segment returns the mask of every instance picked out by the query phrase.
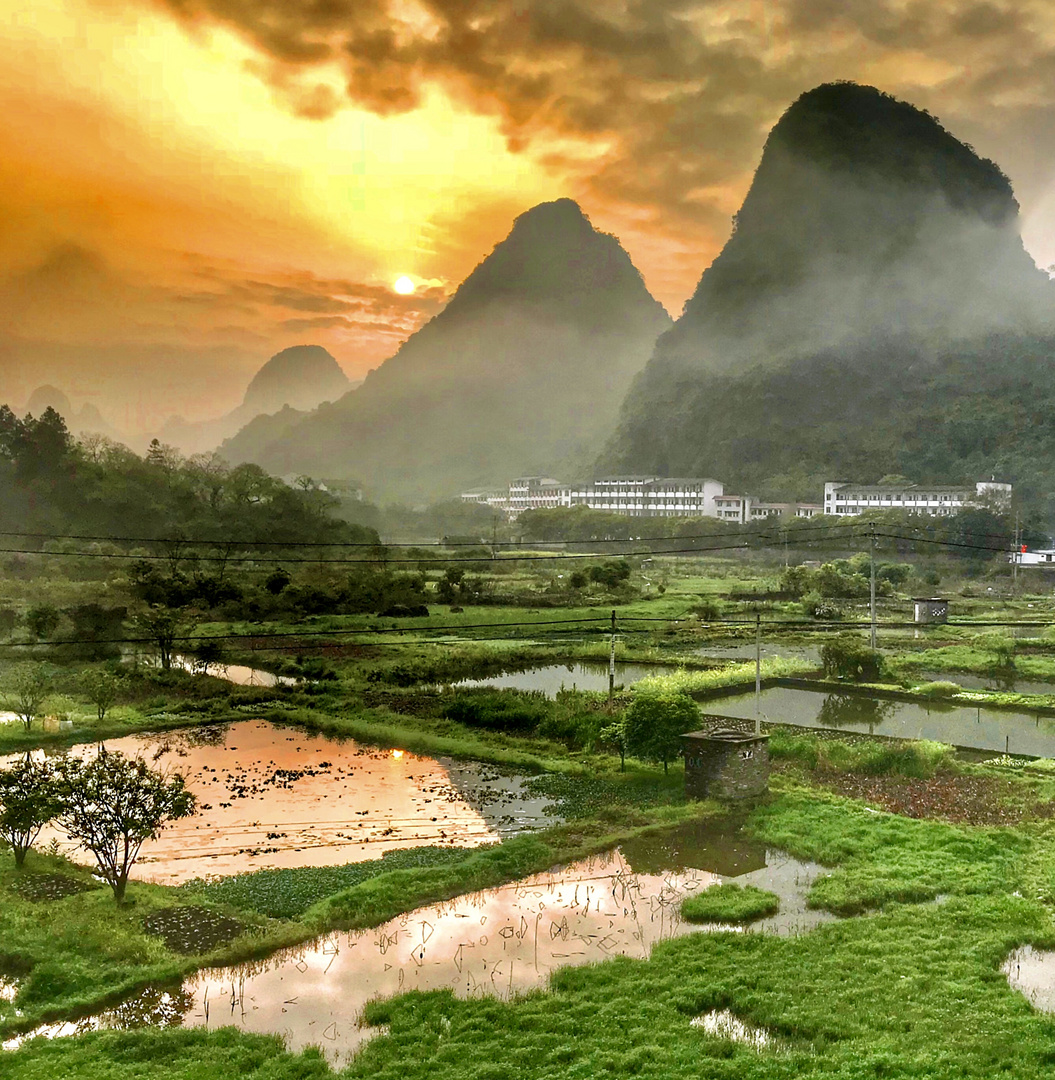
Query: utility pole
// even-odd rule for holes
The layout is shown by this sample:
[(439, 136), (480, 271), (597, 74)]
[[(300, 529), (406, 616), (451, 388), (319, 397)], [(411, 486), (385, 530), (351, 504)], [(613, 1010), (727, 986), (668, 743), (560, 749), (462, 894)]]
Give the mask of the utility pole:
[(876, 619), (876, 565), (875, 560), (876, 544), (875, 525), (873, 521), (870, 530), (870, 646), (874, 652), (877, 646)]
[(1015, 519), (1014, 544), (1012, 555), (1012, 595), (1015, 595), (1017, 590), (1017, 571), (1020, 560), (1021, 546), (1019, 519), (1019, 515), (1016, 510)]
[(760, 613), (756, 611), (756, 659), (755, 686), (755, 725), (754, 730), (756, 735), (761, 734), (760, 719), (761, 668), (761, 644), (760, 621)]
[(609, 681), (608, 702), (610, 709), (613, 703), (614, 695), (615, 671), (616, 617), (616, 612), (614, 608), (611, 613), (611, 633), (610, 646), (609, 669)]

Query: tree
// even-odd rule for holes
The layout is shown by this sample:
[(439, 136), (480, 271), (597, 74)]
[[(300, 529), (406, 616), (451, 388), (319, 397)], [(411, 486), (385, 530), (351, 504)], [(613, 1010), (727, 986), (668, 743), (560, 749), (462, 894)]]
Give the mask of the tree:
[(169, 822), (190, 816), (196, 808), (196, 797), (186, 789), (184, 778), (177, 774), (170, 777), (151, 769), (142, 758), (130, 758), (120, 753), (102, 750), (91, 760), (66, 759), (60, 765), (60, 794), (62, 805), (59, 820), (71, 839), (81, 844), (94, 854), (101, 875), (111, 887), (117, 904), (123, 903), (130, 871), (145, 841), (156, 838)]
[(42, 664), (27, 663), (16, 666), (11, 682), (12, 690), (6, 697), (6, 703), (10, 711), (15, 713), (22, 721), (27, 731), (31, 728), (32, 723), (39, 715), (50, 688), (50, 681)]
[(28, 754), (11, 767), (0, 771), (0, 833), (12, 847), (17, 868), (23, 866), (26, 854), (45, 824), (57, 817), (62, 807), (57, 788), (54, 768), (46, 761), (36, 761)]
[(696, 727), (700, 720), (699, 710), (694, 700), (685, 693), (636, 694), (625, 716), (625, 734), (627, 751), (644, 760), (663, 763), (665, 774), (671, 761), (676, 758), (681, 748), (680, 736)]
[(821, 660), (824, 673), (827, 678), (849, 679), (858, 682), (876, 682), (882, 676), (884, 669), (884, 662), (881, 654), (871, 649), (858, 637), (851, 633), (837, 635), (824, 646), (821, 653)]
[(193, 630), (197, 620), (193, 615), (180, 610), (175, 610), (153, 603), (150, 607), (136, 614), (134, 620), (137, 630), (157, 648), (158, 659), (162, 670), (170, 670), (176, 641), (187, 637)]
[(625, 760), (627, 748), (627, 741), (625, 717), (621, 717), (601, 728), (597, 738), (604, 748), (614, 747), (620, 755), (620, 772), (625, 771)]
[(61, 614), (55, 607), (48, 605), (39, 605), (27, 610), (25, 617), (26, 627), (36, 639), (49, 638), (61, 622)]
[(265, 589), (272, 595), (279, 595), (291, 582), (292, 578), (289, 572), (285, 569), (281, 567), (276, 567), (267, 577), (264, 582)]
[(119, 683), (117, 676), (108, 671), (96, 669), (88, 669), (83, 672), (80, 680), (82, 689), (88, 699), (96, 708), (98, 720), (102, 723), (107, 712), (116, 701), (118, 695)]

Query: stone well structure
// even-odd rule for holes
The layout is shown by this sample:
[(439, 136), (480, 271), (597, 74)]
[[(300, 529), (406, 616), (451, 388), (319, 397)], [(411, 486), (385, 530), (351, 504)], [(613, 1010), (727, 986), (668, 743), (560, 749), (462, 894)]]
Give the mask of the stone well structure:
[(738, 800), (758, 797), (768, 790), (769, 772), (768, 735), (749, 732), (730, 726), (719, 726), (688, 733), (682, 736), (685, 765), (686, 795), (696, 799), (713, 798), (723, 800)]

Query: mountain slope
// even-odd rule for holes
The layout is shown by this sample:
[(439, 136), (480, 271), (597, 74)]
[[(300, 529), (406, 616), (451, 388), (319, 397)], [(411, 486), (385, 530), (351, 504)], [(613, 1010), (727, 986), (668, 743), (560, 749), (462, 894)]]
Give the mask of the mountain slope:
[(351, 388), (350, 382), (334, 358), (326, 349), (316, 345), (300, 345), (285, 349), (273, 356), (256, 374), (248, 386), (240, 408), (253, 416), (274, 413), (287, 406), (299, 410), (310, 410), (322, 402), (336, 400)]
[(277, 413), (288, 408), (304, 411), (311, 410), (323, 402), (339, 398), (353, 386), (332, 355), (320, 345), (300, 345), (287, 348), (274, 355), (259, 369), (250, 382), (240, 405), (222, 416), (212, 420), (188, 422), (179, 417), (168, 420), (159, 437), (162, 442), (174, 445), (187, 455), (211, 450), (259, 417)]
[(445, 309), (405, 342), (397, 353), (368, 376), (361, 387), (336, 402), (321, 408), (258, 451), (260, 429), (226, 442), (222, 451), (230, 460), (254, 460), (273, 472), (357, 479), (374, 498), (430, 501), (453, 496), (469, 485), (504, 483), (518, 474), (559, 470), (569, 462), (590, 460), (610, 430), (631, 379), (643, 366), (659, 333), (670, 326), (669, 316), (652, 297), (616, 238), (596, 232), (573, 200), (541, 204), (518, 217), (511, 232), (461, 285)]
[(977, 420), (987, 401), (994, 415), (1026, 385), (1055, 393), (1055, 289), (1023, 249), (1018, 229), (1018, 208), (1009, 183), (997, 166), (978, 157), (925, 113), (869, 87), (830, 83), (801, 96), (774, 127), (731, 237), (628, 395), (616, 435), (601, 458), (602, 468), (718, 476), (732, 485), (762, 486), (777, 477), (792, 494), (818, 496), (821, 479), (871, 479), (895, 471), (922, 480), (971, 479), (976, 471), (1028, 474), (1017, 432), (1006, 426), (973, 442), (951, 435), (946, 420), (961, 407)]

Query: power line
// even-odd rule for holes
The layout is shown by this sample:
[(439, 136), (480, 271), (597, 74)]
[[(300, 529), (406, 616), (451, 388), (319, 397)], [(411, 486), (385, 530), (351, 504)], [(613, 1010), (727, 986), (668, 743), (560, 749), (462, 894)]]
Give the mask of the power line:
[[(476, 566), (500, 563), (562, 561), (589, 559), (609, 559), (618, 555), (649, 557), (657, 555), (686, 554), (707, 554), (713, 552), (739, 550), (770, 546), (763, 541), (769, 536), (755, 534), (730, 543), (713, 545), (656, 549), (623, 553), (607, 551), (579, 552), (555, 552), (525, 555), (510, 553), (505, 558), (497, 559), (486, 555), (479, 558), (389, 558), (381, 554), (371, 558), (313, 558), (251, 557), (252, 562), (279, 565), (363, 565), (380, 563), (384, 565), (439, 565), (448, 566), (460, 564)], [(74, 551), (45, 551), (33, 549), (5, 548), (0, 550), (0, 554), (18, 554), (48, 558), (93, 558), (155, 562), (177, 562), (171, 554), (147, 554)], [(856, 532), (849, 535), (842, 533), (837, 539), (858, 539)], [(238, 562), (251, 558), (229, 556), (229, 561)]]
[[(481, 629), (532, 629), (540, 627), (574, 626), (582, 630), (593, 623), (607, 631), (609, 615), (588, 618), (490, 623), (341, 629), (292, 632), (266, 632), (201, 635), (180, 635), (172, 639), (186, 647), (208, 642), (259, 641), (251, 651), (314, 647), (326, 648), (362, 642), (351, 641), (327, 643), (314, 640), (323, 637), (371, 637), (379, 635), (434, 634), (447, 632), (446, 637), (457, 631)], [(967, 629), (990, 627), (1055, 628), (1055, 620), (978, 620), (928, 624), (899, 620), (877, 621), (876, 626), (882, 629), (938, 630), (945, 628)], [(872, 625), (869, 620), (836, 620), (780, 619), (762, 624), (770, 632), (795, 629), (828, 630), (867, 630)], [(148, 637), (122, 637), (118, 638), (83, 638), (41, 642), (1, 642), (0, 648), (34, 648), (47, 649), (76, 645), (156, 644), (156, 639)], [(755, 625), (755, 616), (739, 619), (700, 620), (700, 628)], [(617, 616), (622, 622), (678, 622), (680, 618)], [(515, 641), (515, 637), (504, 636), (491, 638), (467, 637), (465, 643), (492, 641)], [(622, 634), (651, 633), (647, 628), (621, 630)], [(429, 639), (417, 641), (394, 641), (389, 644), (430, 644)], [(272, 643), (297, 638), (297, 644), (285, 646)]]
[[(505, 541), (499, 542), (465, 541), (429, 543), (397, 542), (390, 543), (354, 541), (281, 541), (214, 539), (203, 538), (195, 539), (180, 536), (170, 537), (133, 537), (98, 534), (67, 534), (32, 532), (13, 530), (0, 530), (0, 535), (47, 541), (73, 540), (98, 542), (209, 546), (238, 548), (261, 547), (305, 548), (312, 547), (368, 548), (417, 548), (433, 546), (445, 548), (470, 547), (523, 547), (525, 541)], [(718, 533), (712, 533), (651, 537), (601, 538), (562, 540), (529, 540), (527, 544), (581, 544), (679, 541), (714, 538)], [(795, 533), (855, 527), (826, 524), (795, 527)]]

